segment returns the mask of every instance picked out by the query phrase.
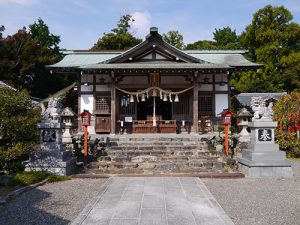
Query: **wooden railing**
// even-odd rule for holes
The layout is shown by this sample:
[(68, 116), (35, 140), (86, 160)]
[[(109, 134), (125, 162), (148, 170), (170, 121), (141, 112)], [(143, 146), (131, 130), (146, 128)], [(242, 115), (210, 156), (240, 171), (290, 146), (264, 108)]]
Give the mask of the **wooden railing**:
[(153, 126), (153, 120), (137, 120), (133, 121), (133, 133), (176, 133), (177, 128), (176, 121), (177, 120), (160, 120), (156, 121), (156, 126)]

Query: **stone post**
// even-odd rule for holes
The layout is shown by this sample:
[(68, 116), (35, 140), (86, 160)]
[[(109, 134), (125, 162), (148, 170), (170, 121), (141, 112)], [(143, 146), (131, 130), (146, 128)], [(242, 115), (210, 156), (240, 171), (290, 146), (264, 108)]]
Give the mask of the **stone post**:
[(248, 124), (251, 130), (251, 135), (250, 142), (247, 149), (242, 150), (242, 157), (237, 159), (239, 163), (241, 170), (249, 177), (255, 178), (270, 177), (292, 177), (293, 174), (291, 166), (291, 162), (286, 160), (286, 153), (279, 150), (279, 145), (274, 143), (274, 130), (277, 126), (277, 122), (272, 121), (272, 117), (273, 112), (270, 106), (268, 109), (263, 103), (260, 107), (256, 106), (258, 110), (254, 110), (255, 115), (252, 120), (254, 120)]
[(64, 126), (61, 122), (61, 110), (60, 106), (59, 99), (50, 99), (48, 105), (49, 105), (45, 112), (43, 112), (43, 120), (37, 125), (40, 130), (40, 148), (32, 155), (31, 155), (29, 160), (25, 162), (25, 171), (43, 171), (59, 175), (69, 175), (75, 172), (77, 159), (71, 155), (71, 152), (66, 150), (66, 149), (62, 142), (62, 130)]

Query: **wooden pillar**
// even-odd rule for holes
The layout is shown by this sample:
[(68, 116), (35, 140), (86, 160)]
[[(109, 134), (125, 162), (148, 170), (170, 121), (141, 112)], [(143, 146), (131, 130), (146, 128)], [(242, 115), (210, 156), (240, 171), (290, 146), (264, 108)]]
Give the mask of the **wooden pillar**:
[(114, 84), (111, 87), (111, 134), (115, 134), (116, 124), (116, 114), (115, 116), (116, 112), (116, 90)]
[(78, 92), (78, 113), (77, 120), (78, 124), (77, 122), (78, 127), (76, 128), (78, 128), (78, 132), (82, 131), (82, 126), (80, 114), (81, 114), (81, 89), (82, 77), (80, 73), (79, 72), (77, 76), (79, 81), (78, 84), (77, 88)]
[(195, 81), (194, 84), (195, 85), (193, 91), (194, 92), (193, 95), (194, 95), (193, 98), (193, 124), (194, 122), (193, 127), (193, 131), (196, 133), (198, 133), (198, 85)]

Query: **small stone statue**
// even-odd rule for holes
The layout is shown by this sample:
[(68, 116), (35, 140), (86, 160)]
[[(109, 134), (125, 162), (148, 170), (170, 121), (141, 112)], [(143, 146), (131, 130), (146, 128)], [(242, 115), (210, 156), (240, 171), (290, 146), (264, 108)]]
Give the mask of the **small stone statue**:
[(42, 117), (44, 121), (51, 122), (60, 122), (60, 114), (62, 110), (61, 102), (60, 98), (50, 98), (47, 109), (42, 112)]
[(252, 97), (251, 99), (251, 103), (250, 105), (254, 113), (253, 119), (252, 119), (253, 121), (258, 120), (268, 121), (272, 121), (273, 109), (272, 110), (273, 104), (274, 103), (270, 102), (268, 107), (266, 107), (266, 102), (260, 97)]

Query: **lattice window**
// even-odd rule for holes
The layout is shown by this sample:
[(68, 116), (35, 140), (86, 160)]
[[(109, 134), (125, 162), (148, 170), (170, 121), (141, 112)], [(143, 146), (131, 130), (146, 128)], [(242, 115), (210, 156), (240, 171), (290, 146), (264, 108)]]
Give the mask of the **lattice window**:
[(97, 96), (96, 99), (96, 111), (99, 111), (103, 113), (110, 113), (111, 111), (111, 97), (109, 96)]
[(213, 115), (213, 99), (212, 95), (199, 95), (198, 102), (198, 110), (199, 116), (208, 115)]
[(179, 102), (174, 102), (173, 107), (173, 114), (180, 115), (188, 115), (190, 110), (188, 109), (190, 109), (189, 104), (189, 95), (179, 95)]
[(127, 115), (135, 115), (136, 113), (136, 103), (134, 102), (130, 102), (130, 97), (125, 95), (120, 97), (120, 105), (119, 103), (120, 109), (120, 114)]

